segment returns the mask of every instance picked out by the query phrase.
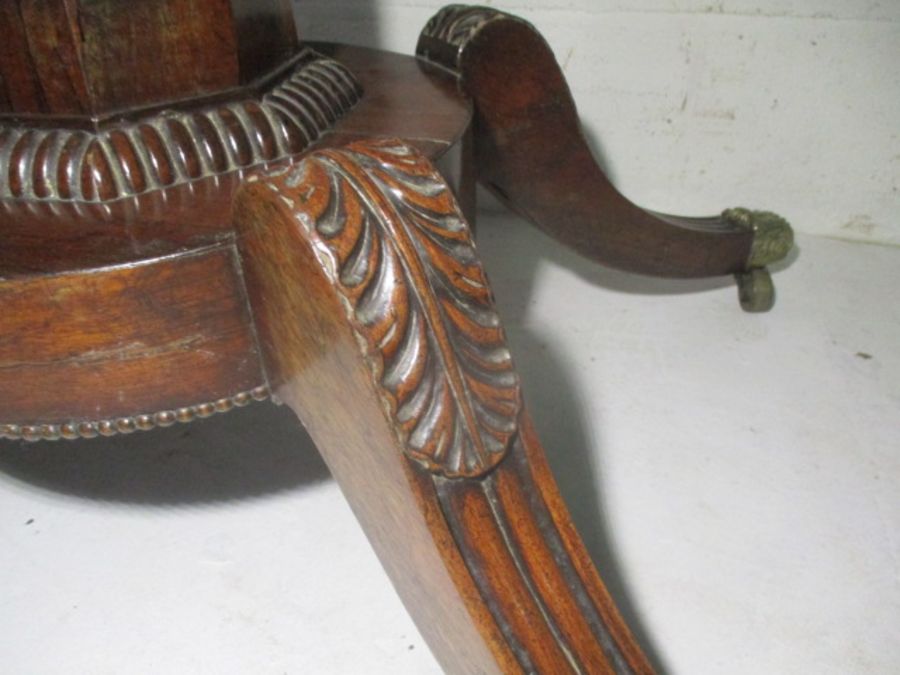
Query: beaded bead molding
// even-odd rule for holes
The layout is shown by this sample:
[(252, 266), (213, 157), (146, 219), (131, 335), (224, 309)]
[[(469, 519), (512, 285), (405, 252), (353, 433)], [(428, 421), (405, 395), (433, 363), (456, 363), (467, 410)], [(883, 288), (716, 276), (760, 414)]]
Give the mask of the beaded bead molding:
[(213, 401), (152, 413), (93, 421), (71, 421), (59, 424), (0, 424), (0, 438), (29, 441), (92, 438), (99, 436), (111, 436), (149, 430), (159, 427), (167, 427), (177, 423), (187, 423), (199, 418), (206, 418), (218, 413), (226, 412), (236, 407), (243, 407), (254, 401), (262, 401), (270, 397), (267, 386), (260, 386), (251, 390)]

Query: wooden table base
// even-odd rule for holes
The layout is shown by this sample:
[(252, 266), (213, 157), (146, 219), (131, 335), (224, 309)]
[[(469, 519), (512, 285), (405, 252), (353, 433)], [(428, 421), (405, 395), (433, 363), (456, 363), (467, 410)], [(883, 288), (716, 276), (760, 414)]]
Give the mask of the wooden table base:
[(426, 158), (399, 141), (357, 142), (343, 149), (311, 153), (294, 168), (245, 185), (237, 196), (235, 217), (247, 286), (270, 386), (300, 417), (340, 485), (405, 604), (443, 667), (451, 673), (516, 672), (564, 673), (651, 672), (650, 667), (619, 616), (570, 521), (522, 404), (519, 382), (467, 224), (447, 185)]
[(654, 213), (636, 206), (619, 193), (597, 164), (584, 137), (572, 95), (549, 45), (534, 27), (522, 19), (490, 8), (451, 5), (438, 12), (427, 24), (419, 40), (417, 54), (457, 72), (461, 86), (473, 99), (476, 110), (476, 162), (480, 182), (511, 208), (577, 252), (603, 264), (638, 273), (666, 277), (700, 277), (735, 274), (741, 287), (741, 303), (749, 311), (767, 311), (774, 304), (774, 292), (766, 266), (786, 256), (793, 244), (792, 230), (785, 220), (770, 212), (728, 208), (719, 217), (691, 218)]
[[(792, 245), (789, 225), (773, 214), (734, 208), (707, 220), (651, 213), (628, 202), (603, 175), (582, 136), (572, 97), (552, 52), (531, 24), (490, 8), (451, 6), (438, 13), (423, 30), (416, 59), (353, 47), (297, 44), (285, 2), (149, 0), (135, 9), (117, 0), (54, 0), (42, 8), (21, 2), (0, 11), (0, 24), (18, 47), (0, 53), (0, 296), (5, 312), (0, 339), (0, 435), (32, 441), (129, 432), (221, 412), (272, 392), (294, 410), (315, 441), (407, 607), (442, 666), (450, 673), (650, 673), (651, 667), (615, 608), (568, 515), (533, 430), (490, 287), (472, 239), (475, 178), (531, 221), (586, 257), (630, 271), (665, 276), (738, 275), (745, 308), (768, 310), (774, 297), (766, 265), (784, 256)], [(172, 77), (132, 62), (142, 44), (177, 44), (159, 58)], [(175, 41), (166, 22), (175, 7), (184, 23)], [(129, 54), (136, 78), (115, 64)], [(271, 53), (266, 53), (265, 25), (272, 26)]]

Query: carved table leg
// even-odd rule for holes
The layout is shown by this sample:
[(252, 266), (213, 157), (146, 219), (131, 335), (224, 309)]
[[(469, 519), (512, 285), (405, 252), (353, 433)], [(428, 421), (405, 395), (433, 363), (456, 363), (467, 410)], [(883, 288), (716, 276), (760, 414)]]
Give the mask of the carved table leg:
[[(732, 209), (714, 218), (687, 218), (660, 214), (641, 209), (619, 193), (598, 166), (584, 138), (571, 92), (548, 44), (529, 22), (490, 8), (453, 5), (443, 9), (425, 26), (416, 51), (420, 56), (458, 72), (462, 88), (474, 99), (476, 110), (476, 155), (480, 181), (511, 207), (550, 234), (589, 258), (629, 271), (659, 276), (696, 277), (744, 273), (784, 258), (792, 246), (792, 232), (786, 221), (771, 213)], [(744, 308), (762, 310), (768, 300), (758, 297), (764, 286), (748, 283), (745, 291), (753, 296)]]
[(313, 152), (291, 170), (244, 185), (237, 196), (235, 218), (248, 291), (270, 387), (300, 417), (326, 460), (401, 597), (442, 666), (449, 672), (644, 673), (652, 670), (616, 610), (567, 514), (522, 403), (519, 383), (493, 303), (492, 294), (459, 209), (445, 183), (426, 159), (398, 141), (379, 141)]

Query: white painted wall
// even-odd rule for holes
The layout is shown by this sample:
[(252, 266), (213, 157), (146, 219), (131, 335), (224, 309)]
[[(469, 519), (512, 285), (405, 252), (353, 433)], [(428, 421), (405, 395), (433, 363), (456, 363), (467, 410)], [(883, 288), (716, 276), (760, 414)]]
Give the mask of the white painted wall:
[[(586, 128), (614, 181), (632, 199), (655, 210), (706, 215), (736, 204), (782, 212), (801, 232), (900, 245), (900, 38), (900, 0), (499, 0), (482, 2), (517, 14), (535, 23), (553, 47), (568, 76)], [(440, 0), (297, 0), (298, 18), (304, 37), (360, 43), (411, 54), (421, 25), (444, 3)]]

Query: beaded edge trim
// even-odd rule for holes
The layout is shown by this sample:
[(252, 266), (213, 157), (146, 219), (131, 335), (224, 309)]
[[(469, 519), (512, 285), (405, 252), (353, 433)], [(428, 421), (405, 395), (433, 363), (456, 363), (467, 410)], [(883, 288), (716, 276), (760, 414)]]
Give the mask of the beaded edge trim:
[(262, 401), (270, 397), (267, 386), (260, 386), (253, 389), (216, 400), (160, 412), (93, 421), (72, 421), (59, 424), (0, 424), (0, 438), (29, 441), (92, 438), (99, 436), (111, 436), (149, 430), (159, 427), (169, 427), (177, 422), (184, 423), (229, 411), (235, 407), (243, 407), (254, 401)]

